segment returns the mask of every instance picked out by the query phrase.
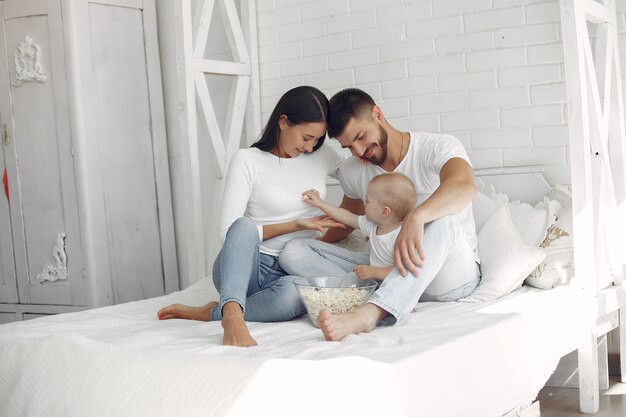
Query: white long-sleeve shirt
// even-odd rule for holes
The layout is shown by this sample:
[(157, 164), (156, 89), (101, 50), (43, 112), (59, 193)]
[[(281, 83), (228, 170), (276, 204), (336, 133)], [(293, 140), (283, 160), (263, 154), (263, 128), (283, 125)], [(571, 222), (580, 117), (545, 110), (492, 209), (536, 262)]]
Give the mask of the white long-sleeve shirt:
[[(326, 177), (329, 175), (336, 178), (337, 170), (343, 158), (332, 145), (326, 143), (314, 153), (302, 154), (295, 158), (280, 158), (269, 152), (262, 151), (257, 148), (240, 149), (233, 157), (228, 168), (220, 215), (220, 238), (223, 244), (227, 232), (232, 223), (240, 217), (248, 217), (257, 224), (260, 239), (263, 240), (263, 225), (282, 223), (298, 219), (308, 218), (322, 214), (319, 210), (305, 203), (302, 198), (302, 193), (310, 189), (317, 189), (323, 199), (326, 194)], [(262, 242), (260, 252), (277, 256), (288, 240), (298, 237), (312, 237), (317, 233), (313, 230), (304, 230), (281, 235)]]

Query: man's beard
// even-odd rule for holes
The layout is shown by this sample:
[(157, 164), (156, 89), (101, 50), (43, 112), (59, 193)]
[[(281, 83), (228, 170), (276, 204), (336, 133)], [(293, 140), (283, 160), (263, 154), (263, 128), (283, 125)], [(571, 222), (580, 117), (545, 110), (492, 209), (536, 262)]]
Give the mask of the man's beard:
[(365, 153), (369, 152), (371, 150), (375, 150), (376, 147), (379, 147), (381, 151), (381, 155), (377, 158), (374, 154), (371, 158), (361, 158), (367, 161), (376, 165), (382, 165), (385, 161), (387, 157), (387, 149), (388, 135), (382, 126), (379, 125), (379, 129), (380, 137), (377, 145), (373, 145), (368, 149), (367, 149)]

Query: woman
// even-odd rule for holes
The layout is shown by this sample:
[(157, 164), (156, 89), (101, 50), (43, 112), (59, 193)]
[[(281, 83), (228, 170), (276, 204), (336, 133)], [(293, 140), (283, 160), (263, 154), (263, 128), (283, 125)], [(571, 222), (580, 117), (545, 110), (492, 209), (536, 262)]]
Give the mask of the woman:
[(248, 149), (240, 149), (230, 161), (220, 215), (220, 236), (224, 244), (213, 265), (213, 280), (220, 294), (219, 302), (214, 301), (198, 308), (177, 304), (161, 309), (158, 313), (159, 319), (179, 318), (209, 321), (221, 320), (224, 331), (223, 344), (237, 346), (253, 346), (257, 343), (251, 336), (245, 321), (275, 322), (289, 320), (306, 313), (291, 277), (279, 266), (278, 257), (286, 242), (297, 237), (311, 237), (326, 227), (339, 227), (344, 226), (324, 216), (310, 217), (320, 212), (302, 201), (302, 191), (315, 188), (324, 196), (326, 176), (335, 174), (342, 158), (329, 146), (322, 147), (326, 134), (326, 125), (329, 103), (324, 94), (314, 87), (302, 86), (290, 90), (281, 97), (270, 117), (260, 139)]

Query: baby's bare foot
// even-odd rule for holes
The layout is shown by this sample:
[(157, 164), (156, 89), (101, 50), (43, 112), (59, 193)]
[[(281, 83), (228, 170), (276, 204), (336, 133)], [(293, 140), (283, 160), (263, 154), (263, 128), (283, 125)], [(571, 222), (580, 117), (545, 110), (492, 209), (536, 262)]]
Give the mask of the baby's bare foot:
[(336, 315), (332, 315), (326, 310), (320, 312), (318, 316), (318, 324), (323, 333), (326, 340), (331, 341), (339, 341), (348, 335), (361, 333), (371, 331), (387, 312), (373, 304), (367, 303), (357, 308), (345, 313)]
[(203, 321), (210, 321), (211, 319), (210, 313), (212, 309), (218, 306), (218, 302), (212, 301), (205, 305), (197, 307), (180, 304), (174, 304), (159, 310), (158, 315), (159, 320), (163, 320), (175, 318)]

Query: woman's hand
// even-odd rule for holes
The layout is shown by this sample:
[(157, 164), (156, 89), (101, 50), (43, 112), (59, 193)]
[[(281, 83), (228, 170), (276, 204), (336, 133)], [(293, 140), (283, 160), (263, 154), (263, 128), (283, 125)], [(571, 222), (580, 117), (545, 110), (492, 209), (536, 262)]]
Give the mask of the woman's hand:
[(324, 202), (320, 197), (320, 195), (318, 191), (314, 189), (311, 189), (306, 191), (302, 193), (302, 197), (305, 202), (306, 203), (314, 207), (319, 208)]
[(424, 266), (425, 256), (422, 245), (424, 232), (424, 222), (416, 211), (414, 211), (408, 214), (396, 239), (394, 247), (394, 262), (400, 273), (403, 277), (407, 275), (407, 268), (416, 278), (419, 274), (417, 268)]
[(320, 215), (312, 218), (295, 220), (297, 227), (301, 230), (315, 230), (323, 232), (325, 228), (337, 227), (340, 228), (346, 228), (346, 225), (337, 221), (326, 215)]

